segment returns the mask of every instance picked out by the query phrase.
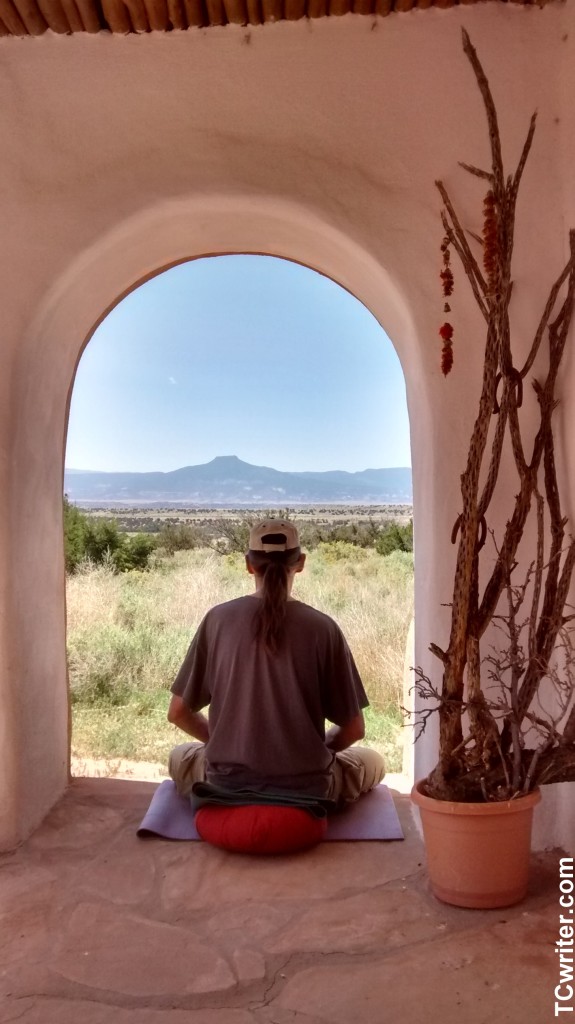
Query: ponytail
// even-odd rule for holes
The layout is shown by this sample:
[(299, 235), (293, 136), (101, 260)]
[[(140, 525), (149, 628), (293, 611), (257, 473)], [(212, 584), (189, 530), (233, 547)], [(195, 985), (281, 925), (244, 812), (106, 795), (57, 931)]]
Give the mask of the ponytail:
[(263, 577), (263, 589), (255, 624), (255, 637), (258, 642), (262, 642), (268, 652), (277, 655), (284, 637), (286, 612), (288, 597), (288, 571), (298, 563), (301, 556), (300, 547), (286, 551), (269, 553), (250, 550), (247, 556), (257, 576)]

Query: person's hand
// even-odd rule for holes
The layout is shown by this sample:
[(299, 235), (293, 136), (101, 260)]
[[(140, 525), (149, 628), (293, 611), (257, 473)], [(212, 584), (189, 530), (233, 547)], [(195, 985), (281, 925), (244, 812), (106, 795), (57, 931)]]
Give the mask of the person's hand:
[(167, 716), (170, 723), (175, 725), (194, 738), (199, 740), (204, 743), (207, 743), (209, 739), (209, 725), (208, 720), (205, 715), (200, 712), (192, 712), (182, 699), (181, 697), (173, 694), (168, 710)]
[(364, 738), (365, 732), (365, 725), (363, 713), (361, 712), (344, 726), (332, 725), (326, 734), (326, 738), (325, 742), (328, 749), (337, 752), (345, 749), (357, 741)]

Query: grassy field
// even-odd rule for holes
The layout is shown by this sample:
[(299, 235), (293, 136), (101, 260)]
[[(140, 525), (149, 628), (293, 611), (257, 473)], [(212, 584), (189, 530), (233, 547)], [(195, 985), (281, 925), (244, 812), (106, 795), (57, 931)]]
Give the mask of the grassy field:
[[(166, 762), (170, 748), (187, 737), (166, 722), (169, 689), (198, 623), (211, 605), (251, 592), (253, 585), (240, 555), (219, 555), (209, 549), (179, 552), (171, 559), (157, 557), (152, 571), (115, 574), (107, 567), (83, 568), (68, 579), (68, 651), (73, 713), (73, 753), (75, 757)], [(404, 651), (413, 603), (413, 559), (410, 553), (396, 551), (384, 557), (371, 550), (339, 542), (321, 545), (308, 555), (305, 572), (295, 580), (294, 596), (330, 614), (340, 624), (350, 644), (372, 704), (366, 713), (367, 741), (384, 753), (389, 771), (401, 770), (401, 704)]]

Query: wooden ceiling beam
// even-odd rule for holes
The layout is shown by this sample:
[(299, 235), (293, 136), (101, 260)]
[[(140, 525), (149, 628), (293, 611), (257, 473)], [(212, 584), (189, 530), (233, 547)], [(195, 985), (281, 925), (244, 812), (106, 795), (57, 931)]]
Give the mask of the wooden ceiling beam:
[(143, 0), (123, 0), (126, 7), (135, 32), (138, 33), (146, 33), (150, 31), (150, 26), (145, 5)]
[(310, 18), (314, 19), (327, 16), (327, 0), (307, 0), (307, 13)]
[(261, 4), (261, 0), (247, 0), (246, 7), (247, 5), (248, 22), (252, 25), (257, 25), (262, 24), (263, 21)]
[(0, 0), (0, 17), (12, 35), (19, 36), (25, 36), (29, 34), (27, 29), (14, 4), (9, 0)]
[(28, 33), (35, 36), (41, 35), (48, 29), (48, 25), (35, 0), (14, 0), (14, 4)]
[(282, 0), (262, 0), (262, 13), (264, 22), (274, 23), (283, 20)]
[(204, 8), (202, 0), (184, 0), (184, 4), (188, 25), (194, 27), (194, 26), (199, 27), (206, 25), (208, 22), (207, 14)]
[(285, 19), (293, 21), (302, 19), (306, 14), (306, 4), (305, 0), (284, 0), (284, 7)]
[(110, 29), (113, 33), (124, 34), (128, 34), (133, 31), (131, 22), (122, 0), (101, 0), (103, 13), (105, 19)]
[(45, 19), (50, 29), (56, 33), (61, 34), (68, 34), (72, 31), (60, 0), (37, 0), (38, 7)]
[(102, 30), (105, 26), (101, 23), (99, 13), (93, 0), (75, 0), (79, 12), (86, 32), (92, 33), (96, 33)]
[(225, 25), (228, 21), (224, 5), (223, 0), (205, 0), (207, 12), (207, 24), (221, 26)]
[(348, 13), (351, 11), (351, 0), (330, 0), (329, 5), (329, 15), (338, 17)]
[(77, 6), (74, 0), (61, 0), (61, 6), (69, 27), (68, 31), (73, 33), (85, 31), (83, 22)]
[(353, 0), (353, 13), (364, 15), (374, 14), (374, 0)]
[(224, 0), (224, 5), (227, 18), (230, 23), (242, 25), (246, 25), (248, 20), (248, 14), (245, 0)]
[(188, 28), (188, 24), (184, 5), (182, 0), (167, 0), (168, 15), (172, 28), (178, 30), (184, 30)]
[(169, 31), (171, 27), (167, 3), (163, 0), (143, 0), (149, 26), (152, 31)]

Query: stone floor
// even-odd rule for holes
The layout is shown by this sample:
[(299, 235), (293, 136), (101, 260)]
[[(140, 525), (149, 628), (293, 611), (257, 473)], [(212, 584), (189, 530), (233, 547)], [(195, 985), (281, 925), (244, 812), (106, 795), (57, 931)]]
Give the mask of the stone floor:
[(558, 933), (557, 854), (534, 857), (530, 896), (519, 907), (489, 912), (460, 910), (438, 903), (429, 892), (421, 844), (407, 795), (394, 794), (406, 836), (405, 842), (326, 844), (299, 856), (258, 859), (224, 853), (202, 844), (137, 839), (135, 831), (155, 788), (151, 782), (77, 778), (39, 830), (18, 850), (0, 858), (0, 1021), (30, 1024), (410, 1024), (536, 1024), (551, 1021), (558, 968), (553, 948)]

